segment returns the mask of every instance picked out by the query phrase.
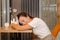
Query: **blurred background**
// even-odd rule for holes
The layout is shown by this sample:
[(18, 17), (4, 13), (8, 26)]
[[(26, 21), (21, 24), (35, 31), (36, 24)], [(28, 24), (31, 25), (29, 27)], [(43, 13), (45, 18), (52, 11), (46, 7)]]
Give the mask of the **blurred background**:
[[(4, 26), (4, 24), (5, 22), (10, 22), (11, 19), (12, 19), (12, 16), (11, 16), (13, 13), (18, 14), (19, 12), (24, 11), (24, 12), (28, 12), (31, 15), (35, 17), (39, 17), (39, 18), (42, 18), (47, 24), (51, 30), (52, 30), (56, 22), (56, 0), (0, 0), (0, 26)], [(14, 10), (16, 10), (14, 11)], [(15, 11), (17, 11), (15, 12)]]
[[(16, 15), (20, 12), (23, 11), (29, 13), (30, 15), (34, 17), (38, 17), (44, 20), (48, 26), (51, 31), (52, 31), (52, 30), (54, 27), (56, 23), (56, 22), (60, 22), (59, 16), (60, 18), (59, 14), (60, 15), (58, 10), (58, 14), (57, 12), (57, 3), (59, 6), (60, 2), (59, 4), (60, 1), (58, 0), (59, 1), (55, 0), (0, 0), (0, 27), (4, 27), (4, 25), (6, 22), (11, 23), (11, 19), (12, 20), (14, 15)], [(58, 40), (59, 40), (60, 37), (58, 37)], [(60, 10), (59, 7), (58, 9)]]

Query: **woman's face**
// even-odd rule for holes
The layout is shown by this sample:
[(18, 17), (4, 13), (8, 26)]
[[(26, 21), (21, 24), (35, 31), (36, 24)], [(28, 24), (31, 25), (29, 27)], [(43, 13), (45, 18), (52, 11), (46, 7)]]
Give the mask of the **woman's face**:
[(24, 25), (29, 23), (29, 19), (30, 21), (29, 17), (20, 16), (19, 18), (19, 22)]

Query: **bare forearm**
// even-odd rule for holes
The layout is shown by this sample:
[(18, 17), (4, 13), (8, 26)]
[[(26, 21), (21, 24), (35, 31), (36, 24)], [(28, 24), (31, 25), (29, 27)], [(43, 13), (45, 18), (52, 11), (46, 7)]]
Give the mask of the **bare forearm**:
[(16, 30), (22, 30), (24, 29), (17, 24), (12, 24), (10, 25), (11, 27), (12, 28)]
[(11, 24), (11, 27), (17, 30), (28, 30), (33, 28), (26, 26), (21, 26), (18, 24)]

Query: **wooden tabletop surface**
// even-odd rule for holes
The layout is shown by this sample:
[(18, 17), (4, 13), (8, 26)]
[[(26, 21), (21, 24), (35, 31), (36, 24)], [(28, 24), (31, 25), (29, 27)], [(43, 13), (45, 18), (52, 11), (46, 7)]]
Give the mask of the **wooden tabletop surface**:
[(32, 33), (32, 30), (28, 30), (22, 31), (15, 30), (11, 28), (3, 28), (5, 27), (1, 28), (0, 26), (0, 33), (3, 32), (9, 32), (7, 33), (12, 32), (12, 33), (16, 32), (19, 33), (17, 32), (24, 33)]

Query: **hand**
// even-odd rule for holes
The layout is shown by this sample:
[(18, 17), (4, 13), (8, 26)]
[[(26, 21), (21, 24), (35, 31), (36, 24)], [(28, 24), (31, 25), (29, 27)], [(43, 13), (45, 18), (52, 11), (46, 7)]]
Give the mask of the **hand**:
[(11, 29), (12, 28), (16, 25), (18, 25), (13, 23), (11, 24), (10, 25)]
[(13, 23), (9, 26), (14, 29), (18, 28), (19, 24), (18, 24)]

